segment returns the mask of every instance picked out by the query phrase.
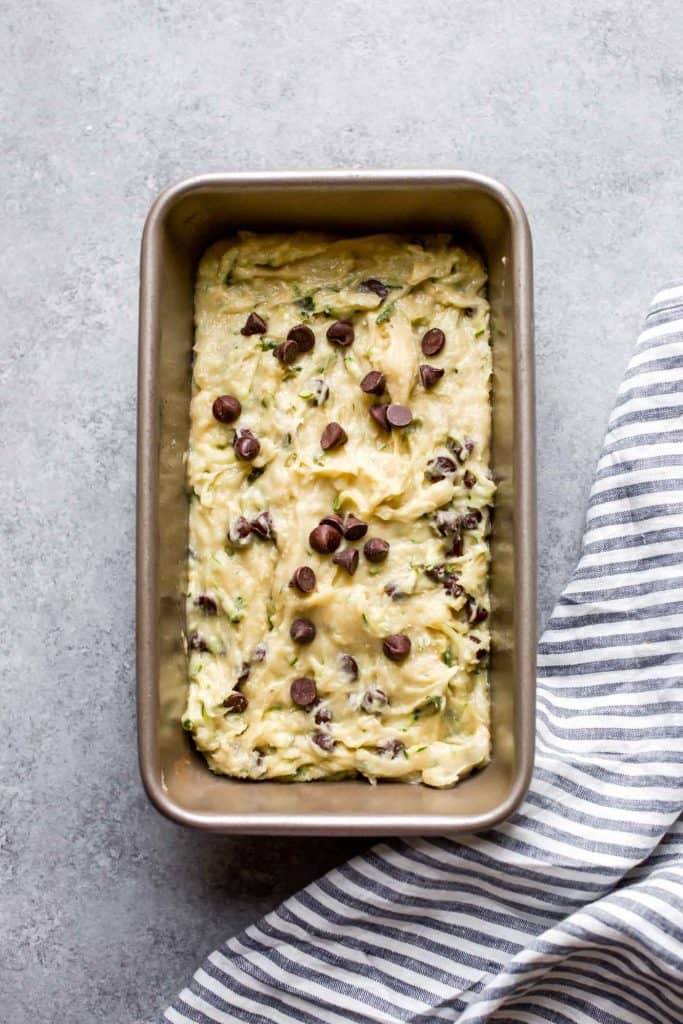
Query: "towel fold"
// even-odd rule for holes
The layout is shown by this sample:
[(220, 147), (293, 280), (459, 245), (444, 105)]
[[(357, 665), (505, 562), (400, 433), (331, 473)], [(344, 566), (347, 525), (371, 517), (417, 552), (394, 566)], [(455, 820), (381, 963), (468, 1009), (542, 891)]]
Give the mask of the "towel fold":
[(321, 878), (209, 956), (160, 1021), (176, 1024), (352, 1024), (526, 1022), (625, 1024), (683, 1023), (683, 663), (683, 282), (669, 285), (656, 295), (619, 391), (591, 493), (581, 558), (539, 644), (537, 761), (531, 788), (521, 808), (504, 824), (482, 835), (382, 843)]

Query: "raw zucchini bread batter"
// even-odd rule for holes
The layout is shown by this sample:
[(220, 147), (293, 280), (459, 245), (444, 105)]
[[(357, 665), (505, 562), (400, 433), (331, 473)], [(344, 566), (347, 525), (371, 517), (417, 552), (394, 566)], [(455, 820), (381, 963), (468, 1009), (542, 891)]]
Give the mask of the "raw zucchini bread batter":
[(188, 473), (191, 492), (187, 627), (190, 686), (184, 725), (215, 772), (251, 779), (309, 780), (354, 775), (448, 786), (489, 758), (488, 625), (489, 514), (494, 488), (489, 472), (491, 358), (484, 268), (477, 258), (452, 244), (448, 234), (415, 239), (386, 235), (348, 239), (305, 233), (278, 235), (244, 234), (213, 246), (201, 259), (196, 290), (196, 334)]

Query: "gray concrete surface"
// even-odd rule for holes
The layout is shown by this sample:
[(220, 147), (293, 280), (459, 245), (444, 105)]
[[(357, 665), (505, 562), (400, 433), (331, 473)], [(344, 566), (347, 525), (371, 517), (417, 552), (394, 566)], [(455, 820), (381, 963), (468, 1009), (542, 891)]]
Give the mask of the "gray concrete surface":
[(537, 302), (541, 611), (545, 617), (575, 559), (593, 466), (618, 381), (650, 292), (681, 268), (683, 21), (679, 0), (553, 0), (379, 0), (356, 2), (225, 0), (218, 4), (87, 0), (5, 0), (0, 33), (3, 231), (0, 439), (3, 488), (0, 617), (4, 731), (0, 826), (0, 999), (7, 1024), (120, 1024), (150, 1020), (208, 949), (353, 850), (352, 842), (209, 838), (183, 832), (158, 817), (142, 796), (135, 763), (133, 683), (133, 526), (137, 257), (142, 218), (163, 185), (199, 170), (341, 167), (466, 167), (491, 174), (512, 185), (527, 205), (535, 240)]

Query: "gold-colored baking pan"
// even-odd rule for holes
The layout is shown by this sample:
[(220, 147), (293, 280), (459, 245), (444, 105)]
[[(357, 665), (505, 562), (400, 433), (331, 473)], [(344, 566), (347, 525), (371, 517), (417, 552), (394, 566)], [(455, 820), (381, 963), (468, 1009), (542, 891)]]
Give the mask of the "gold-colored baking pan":
[[(137, 542), (137, 672), (139, 753), (142, 780), (156, 808), (178, 823), (216, 832), (349, 835), (451, 834), (481, 830), (498, 824), (520, 803), (528, 785), (533, 765), (536, 625), (535, 478), (534, 387), (531, 241), (526, 215), (517, 197), (499, 183), (469, 172), (351, 172), (216, 174), (192, 178), (162, 192), (150, 210), (142, 239), (139, 347)], [(492, 469), (498, 488), (492, 536), (491, 625), (492, 761), (451, 790), (389, 782), (372, 786), (363, 780), (305, 783), (239, 781), (213, 775), (180, 726), (188, 682), (182, 642), (188, 513), (183, 456), (188, 440), (194, 281), (198, 260), (208, 244), (239, 229), (266, 230), (318, 229), (340, 233), (448, 231), (479, 249), (488, 267), (493, 361), (493, 424)]]

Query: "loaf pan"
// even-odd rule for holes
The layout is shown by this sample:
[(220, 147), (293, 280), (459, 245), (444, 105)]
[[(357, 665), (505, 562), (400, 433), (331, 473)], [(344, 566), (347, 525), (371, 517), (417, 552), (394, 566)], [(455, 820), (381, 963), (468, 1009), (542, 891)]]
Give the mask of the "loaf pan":
[[(526, 216), (517, 197), (495, 181), (466, 172), (355, 172), (216, 174), (192, 178), (162, 192), (150, 210), (142, 238), (139, 337), (137, 544), (137, 684), (139, 755), (142, 780), (153, 805), (174, 821), (212, 832), (343, 835), (454, 834), (491, 828), (510, 814), (523, 798), (532, 772), (534, 743), (536, 569), (535, 558), (535, 458), (531, 240)], [(240, 229), (273, 230), (320, 229), (340, 233), (447, 231), (478, 248), (488, 267), (493, 359), (493, 422), (492, 469), (498, 488), (492, 539), (491, 691), (492, 761), (454, 788), (443, 790), (388, 781), (372, 786), (363, 780), (305, 783), (239, 781), (213, 775), (180, 726), (188, 686), (182, 645), (188, 512), (183, 456), (188, 442), (194, 282), (198, 260), (209, 244)]]

